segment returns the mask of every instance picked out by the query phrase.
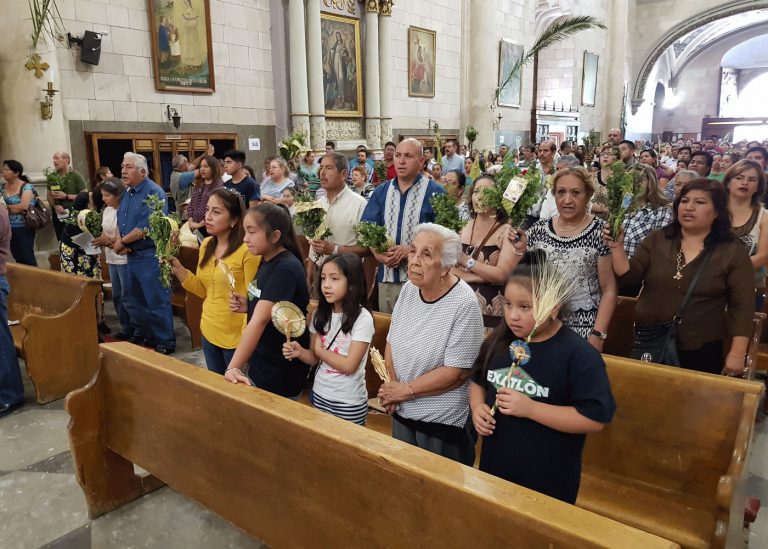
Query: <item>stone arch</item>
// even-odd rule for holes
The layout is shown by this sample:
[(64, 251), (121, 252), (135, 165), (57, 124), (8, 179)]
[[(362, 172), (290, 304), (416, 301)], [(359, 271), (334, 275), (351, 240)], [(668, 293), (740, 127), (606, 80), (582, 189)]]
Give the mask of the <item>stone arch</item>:
[(726, 4), (711, 8), (689, 18), (676, 25), (656, 41), (642, 65), (635, 80), (631, 100), (632, 115), (637, 114), (638, 108), (643, 104), (646, 86), (655, 64), (659, 58), (673, 43), (692, 31), (702, 26), (717, 20), (737, 14), (768, 7), (768, 0), (738, 0)]

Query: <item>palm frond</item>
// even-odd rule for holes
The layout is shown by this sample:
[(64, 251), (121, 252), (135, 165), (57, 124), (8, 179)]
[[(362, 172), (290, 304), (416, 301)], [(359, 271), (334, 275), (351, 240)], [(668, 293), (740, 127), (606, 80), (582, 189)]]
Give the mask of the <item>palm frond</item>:
[(534, 336), (536, 331), (548, 320), (554, 310), (568, 300), (577, 288), (578, 282), (576, 278), (558, 269), (551, 261), (546, 260), (534, 269), (532, 280), (532, 304), (534, 319), (534, 328), (528, 338), (528, 342)]
[(543, 49), (563, 40), (579, 32), (596, 28), (606, 29), (605, 25), (592, 16), (575, 16), (562, 19), (554, 22), (547, 27), (527, 51), (524, 50), (521, 56), (513, 65), (501, 84), (496, 88), (494, 101), (498, 101), (502, 91), (509, 82), (518, 75), (522, 68), (533, 60), (537, 53)]

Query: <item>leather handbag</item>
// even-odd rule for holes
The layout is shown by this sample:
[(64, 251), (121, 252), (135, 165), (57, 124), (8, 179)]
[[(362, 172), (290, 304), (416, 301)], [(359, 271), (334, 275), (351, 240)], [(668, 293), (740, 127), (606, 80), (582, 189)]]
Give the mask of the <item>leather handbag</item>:
[(52, 220), (51, 213), (49, 208), (42, 199), (35, 195), (34, 205), (30, 205), (28, 209), (22, 213), (26, 227), (31, 229), (38, 230), (50, 224)]
[(677, 348), (677, 330), (683, 319), (682, 314), (693, 292), (699, 281), (711, 254), (709, 248), (705, 254), (672, 320), (666, 323), (642, 326), (635, 325), (635, 338), (631, 358), (647, 362), (679, 367), (680, 363)]

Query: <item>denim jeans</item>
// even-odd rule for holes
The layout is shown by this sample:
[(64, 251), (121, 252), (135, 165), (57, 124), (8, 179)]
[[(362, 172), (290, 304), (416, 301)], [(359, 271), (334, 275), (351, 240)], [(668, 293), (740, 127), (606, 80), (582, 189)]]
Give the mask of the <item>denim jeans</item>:
[(10, 250), (13, 257), (17, 263), (37, 267), (37, 263), (34, 251), (35, 237), (35, 230), (24, 226), (11, 228), (12, 234), (10, 245)]
[(228, 349), (222, 348), (211, 343), (203, 336), (202, 339), (202, 349), (204, 354), (207, 370), (223, 375), (231, 360), (236, 349)]
[(175, 350), (176, 343), (173, 325), (173, 317), (170, 296), (170, 289), (162, 286), (160, 279), (160, 272), (158, 260), (154, 254), (154, 250), (143, 250), (128, 254), (127, 275), (123, 281), (123, 296), (127, 296), (128, 309), (134, 328), (134, 334), (142, 337), (151, 345), (165, 349)]
[(0, 404), (16, 404), (23, 401), (24, 389), (17, 355), (8, 323), (7, 299), (10, 289), (5, 275), (0, 275)]
[(121, 333), (129, 338), (134, 335), (134, 330), (131, 312), (130, 310), (132, 303), (126, 294), (127, 264), (109, 264), (109, 271), (112, 288), (112, 299), (121, 327)]

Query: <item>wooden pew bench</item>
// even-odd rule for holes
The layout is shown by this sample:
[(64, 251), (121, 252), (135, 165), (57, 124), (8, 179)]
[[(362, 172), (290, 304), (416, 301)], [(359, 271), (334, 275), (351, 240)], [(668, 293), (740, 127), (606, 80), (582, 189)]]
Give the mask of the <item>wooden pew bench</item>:
[[(185, 291), (175, 276), (172, 279), (172, 287), (171, 302), (174, 315), (180, 318), (185, 324), (189, 330), (193, 350), (201, 348), (201, 334), (200, 325), (202, 313), (202, 306), (203, 300), (197, 296)], [(179, 251), (178, 259), (182, 265), (192, 273), (196, 273), (199, 256), (199, 249), (197, 248), (182, 246)]]
[(577, 505), (594, 512), (674, 541), (687, 548), (726, 547), (726, 537), (738, 540), (742, 531), (745, 496), (742, 490), (748, 468), (746, 464), (762, 385), (755, 382), (645, 363), (617, 357), (605, 356), (611, 387), (617, 402), (617, 410), (612, 423), (600, 433), (588, 435), (583, 457), (582, 482)]
[[(87, 386), (68, 395), (65, 407), (71, 416), (69, 435), (78, 478), (92, 517), (99, 516), (143, 495), (163, 482), (273, 547), (579, 547), (632, 548), (677, 547), (674, 543), (517, 486), (283, 398), (247, 386), (233, 386), (218, 375), (124, 342), (102, 346), (99, 372)], [(155, 476), (142, 479), (134, 474), (134, 463)], [(343, 502), (342, 508), (328, 507), (328, 502)]]
[(7, 266), (7, 277), (11, 290), (8, 300), (8, 320), (17, 320), (21, 323), (10, 327), (18, 356), (24, 360), (29, 375), (35, 387), (36, 399), (41, 404), (62, 398), (69, 392), (86, 384), (95, 373), (98, 360), (97, 307), (101, 291), (101, 280), (11, 263)]
[[(690, 371), (604, 355), (613, 392), (617, 402), (617, 412), (612, 423), (602, 432), (588, 435), (583, 460), (582, 486), (577, 505), (675, 541), (686, 547), (722, 547), (726, 534), (740, 536), (744, 499), (740, 493), (747, 469), (745, 463), (762, 386), (758, 383)], [(376, 330), (374, 344), (383, 352), (389, 327), (390, 316), (374, 312)], [(391, 433), (391, 418), (370, 413), (367, 428), (383, 433)], [(380, 383), (369, 360), (366, 371), (369, 396), (374, 399)], [(627, 298), (624, 314), (634, 316), (634, 300)], [(762, 313), (757, 313), (755, 334), (761, 333)]]

